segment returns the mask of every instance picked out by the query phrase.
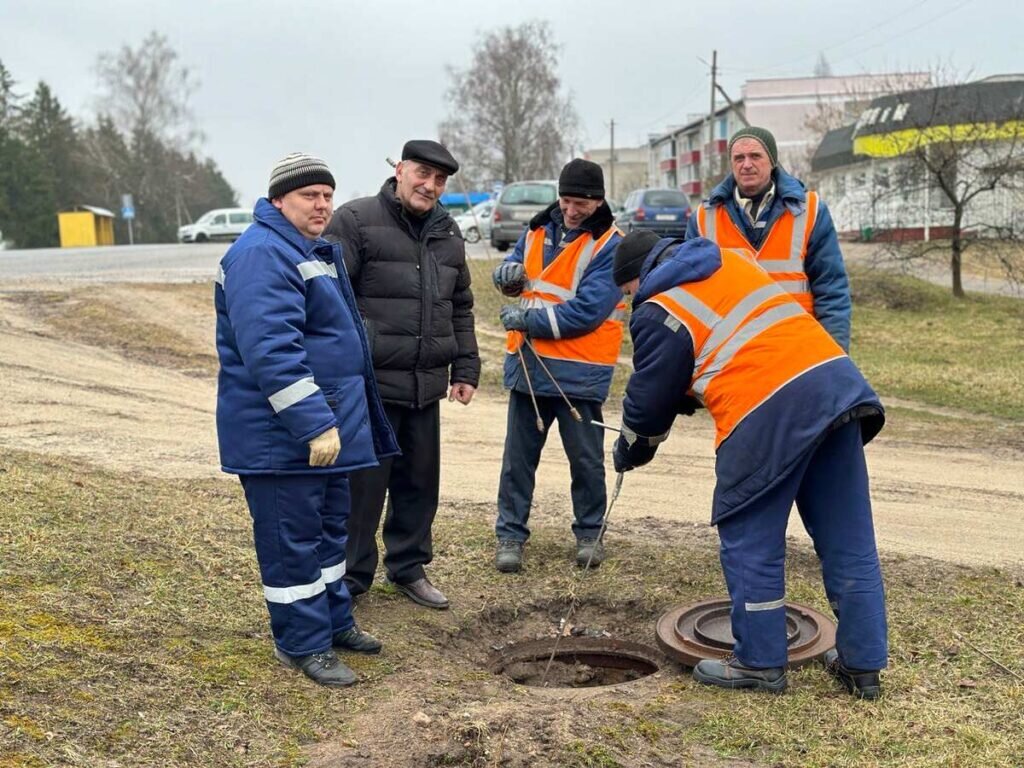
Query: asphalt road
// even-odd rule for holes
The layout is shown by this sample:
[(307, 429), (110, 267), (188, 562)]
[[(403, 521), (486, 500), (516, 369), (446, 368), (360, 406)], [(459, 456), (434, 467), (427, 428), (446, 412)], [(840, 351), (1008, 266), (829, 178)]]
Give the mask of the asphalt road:
[[(229, 246), (226, 242), (198, 244), (172, 244), (64, 249), (60, 248), (0, 251), (0, 282), (37, 282), (41, 280), (53, 280), (60, 283), (71, 282), (94, 283), (123, 282), (142, 282), (163, 283), (212, 281), (220, 259)], [(468, 258), (497, 258), (499, 253), (482, 242), (466, 246)]]

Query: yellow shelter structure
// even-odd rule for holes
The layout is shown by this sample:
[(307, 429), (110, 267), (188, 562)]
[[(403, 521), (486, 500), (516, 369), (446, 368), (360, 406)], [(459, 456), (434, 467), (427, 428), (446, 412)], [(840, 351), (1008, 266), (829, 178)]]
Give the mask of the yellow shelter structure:
[(79, 205), (70, 210), (58, 213), (60, 244), (62, 248), (114, 245), (114, 233), (113, 228), (114, 214), (107, 209), (85, 205)]

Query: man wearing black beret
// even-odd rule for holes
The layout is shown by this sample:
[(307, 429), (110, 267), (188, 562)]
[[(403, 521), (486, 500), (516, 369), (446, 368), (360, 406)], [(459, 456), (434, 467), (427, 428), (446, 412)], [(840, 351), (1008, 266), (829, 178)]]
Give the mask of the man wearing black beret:
[(375, 374), (389, 420), (397, 436), (402, 455), (382, 461), (379, 467), (352, 474), (352, 500), (345, 579), (354, 597), (370, 589), (379, 559), (375, 539), (387, 495), (389, 509), (383, 525), (384, 562), (387, 578), (398, 590), (423, 607), (447, 609), (449, 600), (427, 579), (424, 567), (433, 559), (431, 530), (439, 499), (440, 459), (440, 400), (446, 396), (465, 405), (471, 401), (479, 381), (480, 363), (474, 330), (473, 301), (463, 239), (441, 200), (449, 176), (459, 171), (458, 162), (444, 146), (434, 140), (411, 140), (405, 144), (394, 176), (386, 180), (376, 196), (351, 200), (336, 210), (324, 235), (341, 242), (344, 260), (371, 345)]

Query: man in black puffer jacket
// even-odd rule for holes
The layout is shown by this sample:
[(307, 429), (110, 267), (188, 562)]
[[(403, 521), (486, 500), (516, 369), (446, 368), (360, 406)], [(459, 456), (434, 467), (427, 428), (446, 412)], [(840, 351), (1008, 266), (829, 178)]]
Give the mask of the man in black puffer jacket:
[(381, 397), (403, 455), (382, 461), (380, 467), (351, 474), (352, 499), (345, 580), (353, 597), (370, 589), (378, 559), (375, 537), (387, 493), (390, 507), (383, 526), (384, 562), (388, 580), (415, 602), (431, 608), (448, 608), (448, 600), (427, 578), (423, 567), (432, 560), (431, 529), (439, 498), (440, 454), (439, 402), (444, 396), (468, 405), (479, 382), (480, 363), (474, 330), (473, 301), (463, 239), (440, 199), (448, 177), (458, 171), (458, 163), (440, 143), (427, 140), (407, 141), (394, 176), (386, 181), (376, 196), (352, 200), (336, 210), (323, 236), (342, 244), (342, 254), (366, 328)]

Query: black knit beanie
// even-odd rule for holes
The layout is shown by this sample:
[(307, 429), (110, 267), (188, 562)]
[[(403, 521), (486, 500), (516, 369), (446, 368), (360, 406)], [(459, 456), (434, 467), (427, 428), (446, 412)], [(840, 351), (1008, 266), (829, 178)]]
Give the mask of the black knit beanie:
[(336, 186), (334, 178), (324, 160), (302, 153), (292, 153), (278, 162), (272, 170), (268, 188), (268, 199), (278, 198), (296, 189), (315, 184), (325, 184), (334, 189)]
[(558, 189), (559, 196), (566, 196), (590, 199), (603, 199), (605, 195), (603, 173), (601, 166), (593, 162), (577, 158), (572, 160), (564, 166), (559, 176)]
[(773, 168), (777, 167), (778, 163), (778, 154), (776, 141), (772, 133), (766, 129), (754, 126), (749, 126), (740, 129), (732, 136), (728, 144), (727, 150), (730, 157), (733, 146), (738, 140), (745, 138), (751, 138), (761, 143), (764, 148)]
[(613, 255), (613, 281), (616, 286), (621, 286), (640, 276), (643, 264), (648, 255), (661, 238), (653, 232), (648, 230), (636, 230), (626, 235), (619, 244)]

